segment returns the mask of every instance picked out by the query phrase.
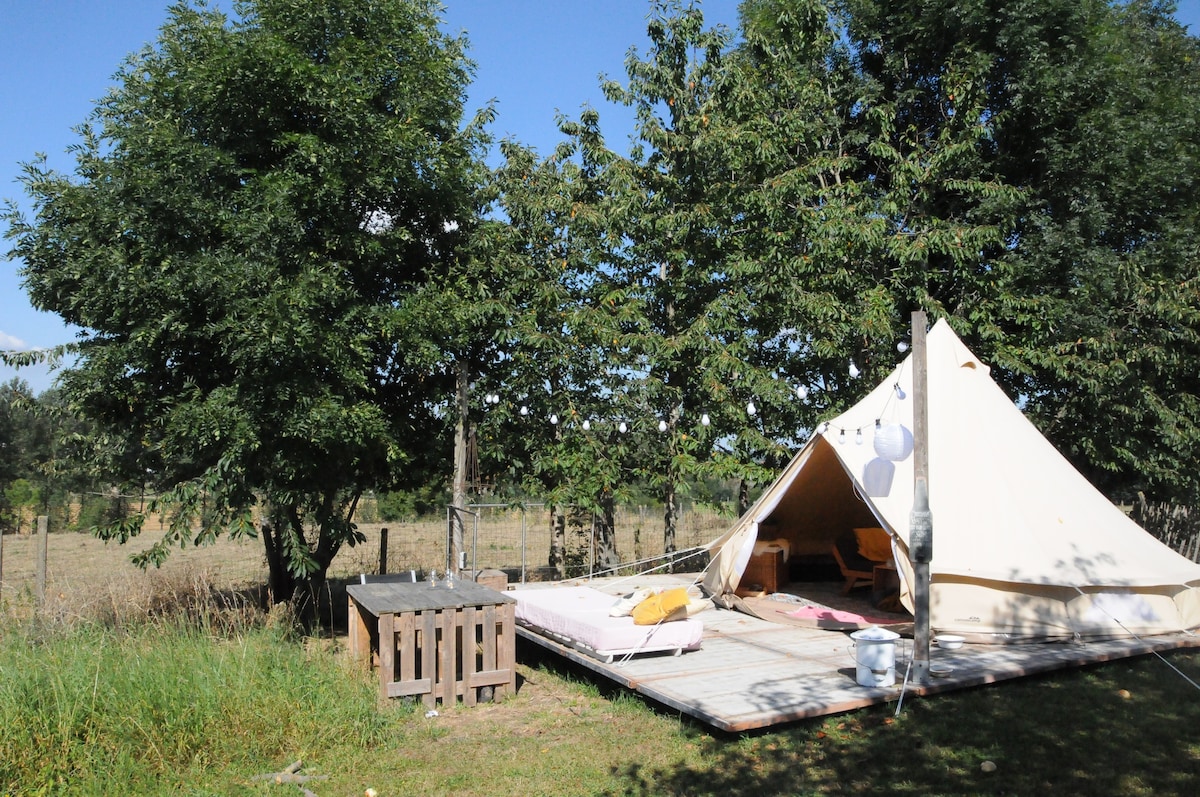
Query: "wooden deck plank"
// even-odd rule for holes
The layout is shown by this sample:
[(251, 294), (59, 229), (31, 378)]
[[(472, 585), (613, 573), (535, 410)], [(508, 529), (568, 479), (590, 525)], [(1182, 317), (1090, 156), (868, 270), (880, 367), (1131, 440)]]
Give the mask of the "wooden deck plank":
[[(900, 699), (905, 666), (911, 653), (911, 640), (902, 640), (896, 654), (896, 683), (888, 687), (868, 687), (857, 684), (852, 641), (847, 633), (782, 625), (733, 611), (714, 609), (700, 613), (706, 629), (700, 649), (677, 656), (648, 654), (606, 664), (576, 650), (518, 626), (518, 635), (652, 700), (722, 730), (733, 732), (763, 728), (818, 716), (838, 713)], [(1182, 647), (1200, 647), (1200, 636), (1176, 634), (1140, 640), (1132, 639), (1075, 644), (967, 645), (957, 651), (932, 650), (933, 663), (950, 672), (924, 688), (908, 684), (906, 695), (931, 695), (951, 690), (979, 686), (1028, 675)], [(664, 585), (677, 585), (685, 576), (659, 576)], [(606, 589), (615, 593), (629, 590), (628, 585)], [(603, 580), (590, 585), (605, 590)]]

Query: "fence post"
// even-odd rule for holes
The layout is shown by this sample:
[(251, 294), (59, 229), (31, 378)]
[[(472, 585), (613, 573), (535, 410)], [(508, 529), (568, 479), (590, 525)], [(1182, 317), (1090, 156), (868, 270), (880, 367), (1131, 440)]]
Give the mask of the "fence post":
[(44, 605), (46, 590), (48, 539), (48, 516), (42, 515), (37, 517), (37, 533), (38, 537), (37, 550), (36, 589), (38, 606)]
[(378, 572), (382, 575), (387, 574), (388, 558), (388, 539), (389, 531), (387, 527), (382, 527), (380, 539)]

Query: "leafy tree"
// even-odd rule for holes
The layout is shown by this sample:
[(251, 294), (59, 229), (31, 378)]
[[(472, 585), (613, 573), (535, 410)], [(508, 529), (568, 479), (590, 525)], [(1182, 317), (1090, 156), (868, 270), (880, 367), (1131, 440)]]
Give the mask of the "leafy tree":
[[(983, 248), (975, 272), (930, 284), (936, 307), (956, 316), (1045, 433), (1107, 491), (1127, 497), (1136, 490), (1193, 501), (1200, 495), (1200, 483), (1192, 469), (1178, 466), (1200, 454), (1199, 416), (1200, 294), (1197, 290), (1197, 188), (1192, 177), (1200, 150), (1199, 44), (1172, 19), (1173, 3), (1160, 1), (1046, 0), (1015, 4), (997, 0), (884, 2), (849, 0), (851, 34), (863, 67), (897, 109), (898, 130), (942, 131), (963, 123), (983, 131), (958, 177), (992, 181), (1020, 192), (1002, 247)], [(977, 216), (985, 207), (963, 208)]]
[[(443, 427), (442, 346), (427, 299), (449, 281), (462, 240), (470, 233), (476, 129), (461, 130), (461, 99), (470, 73), (461, 42), (443, 35), (431, 0), (256, 0), (237, 4), (234, 20), (201, 6), (174, 5), (156, 44), (130, 57), (116, 76), (118, 84), (81, 127), (73, 178), (30, 163), (23, 179), (36, 213), (30, 222), (9, 207), (9, 234), (33, 303), (83, 328), (76, 366), (62, 374), (62, 388), (72, 407), (100, 424), (105, 464), (124, 480), (149, 483), (163, 494), (147, 511), (174, 503), (176, 520), (163, 538), (134, 558), (142, 564), (162, 562), (172, 545), (209, 542), (219, 532), (262, 536), (275, 600), (313, 596), (338, 549), (361, 539), (352, 518), (364, 490), (397, 488), (402, 475), (418, 482), (437, 462), (428, 443)], [(140, 531), (140, 517), (102, 533), (124, 541)]]

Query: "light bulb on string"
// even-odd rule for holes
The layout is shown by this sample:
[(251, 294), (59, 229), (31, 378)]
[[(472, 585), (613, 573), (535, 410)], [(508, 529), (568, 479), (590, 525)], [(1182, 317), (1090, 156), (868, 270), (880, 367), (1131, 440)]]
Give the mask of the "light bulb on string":
[(748, 415), (752, 417), (757, 414), (757, 408), (752, 400), (746, 405), (746, 411)]
[(591, 429), (590, 421), (586, 418), (582, 423), (583, 430), (587, 431)]
[(896, 344), (896, 348), (899, 353), (903, 353), (907, 351), (910, 345), (905, 341), (901, 340)]
[(559, 421), (557, 414), (552, 414), (549, 420), (552, 425), (557, 425)]
[(710, 425), (711, 421), (710, 417), (707, 413), (703, 413), (701, 418), (701, 422), (702, 426), (707, 427)]
[(665, 432), (668, 427), (666, 420), (660, 420), (658, 426), (658, 430), (661, 432)]
[(862, 445), (863, 441), (863, 437), (862, 432), (860, 428), (856, 430), (855, 441), (856, 445)]
[(845, 444), (845, 430), (841, 429), (839, 432), (838, 441), (839, 444)]
[(519, 412), (521, 416), (527, 416), (529, 413), (529, 408), (525, 405), (521, 405)]
[(822, 424), (821, 431), (822, 434), (827, 433), (830, 427), (828, 420)]
[(628, 427), (625, 421), (621, 421), (618, 426), (618, 431), (621, 433), (625, 433), (628, 431)]
[(898, 382), (894, 386), (896, 395), (899, 400), (903, 400), (907, 398), (907, 394), (901, 387)]
[(803, 385), (796, 385), (795, 391), (797, 398), (802, 401), (806, 399), (808, 395), (808, 389)]
[(849, 365), (848, 372), (849, 376), (854, 379), (858, 378), (860, 374), (860, 370), (852, 360)]

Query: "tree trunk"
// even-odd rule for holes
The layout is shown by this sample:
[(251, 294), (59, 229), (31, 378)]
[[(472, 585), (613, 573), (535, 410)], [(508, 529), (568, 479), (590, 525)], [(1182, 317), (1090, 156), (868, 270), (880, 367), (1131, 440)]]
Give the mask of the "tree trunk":
[(604, 571), (617, 567), (622, 562), (616, 546), (615, 521), (615, 507), (613, 495), (610, 491), (605, 491), (600, 498), (600, 511), (597, 515), (594, 524), (594, 554), (595, 570)]
[(747, 479), (743, 478), (739, 480), (737, 503), (737, 515), (739, 518), (747, 512), (750, 504), (749, 499), (749, 484)]
[(272, 604), (290, 602), (295, 592), (295, 580), (287, 565), (284, 555), (281, 537), (283, 533), (281, 519), (274, 516), (271, 521), (262, 525), (261, 532), (268, 569), (268, 599)]
[(559, 505), (550, 506), (551, 544), (548, 559), (548, 564), (556, 573), (559, 580), (565, 576), (565, 555), (566, 521), (565, 513)]
[[(677, 551), (677, 528), (678, 510), (676, 481), (669, 477), (664, 486), (664, 556), (669, 557)], [(674, 572), (674, 565), (669, 565), (665, 572)]]

